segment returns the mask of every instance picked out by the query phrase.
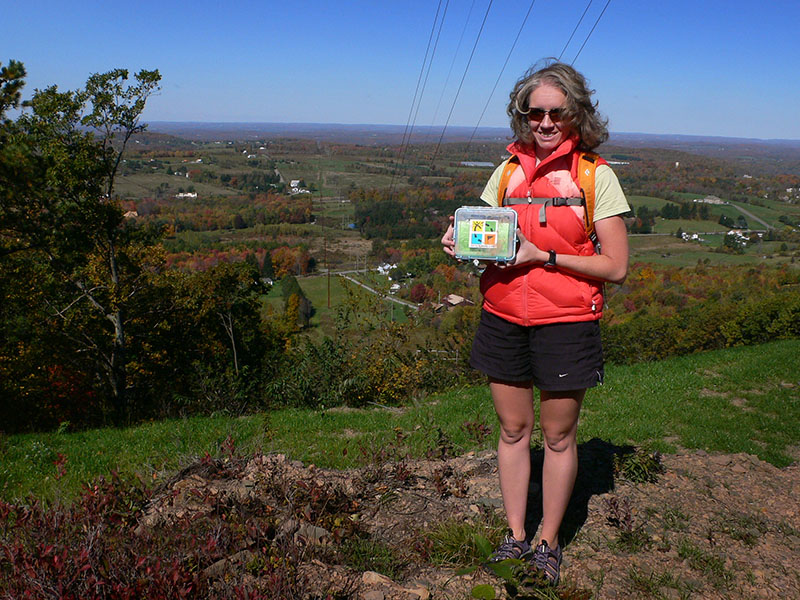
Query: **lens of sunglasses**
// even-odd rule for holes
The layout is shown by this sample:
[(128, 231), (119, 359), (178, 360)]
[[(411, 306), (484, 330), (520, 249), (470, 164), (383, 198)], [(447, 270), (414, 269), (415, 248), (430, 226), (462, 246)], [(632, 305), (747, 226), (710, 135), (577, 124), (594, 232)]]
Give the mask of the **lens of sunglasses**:
[(556, 123), (561, 121), (563, 109), (561, 108), (556, 108), (548, 110), (537, 108), (530, 108), (527, 114), (529, 120), (540, 121), (544, 119), (545, 115), (549, 115), (552, 122)]

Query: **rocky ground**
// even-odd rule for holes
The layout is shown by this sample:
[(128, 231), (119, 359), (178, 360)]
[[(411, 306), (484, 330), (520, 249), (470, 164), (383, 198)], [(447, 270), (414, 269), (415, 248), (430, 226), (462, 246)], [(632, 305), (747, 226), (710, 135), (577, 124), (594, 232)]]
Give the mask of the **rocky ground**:
[[(149, 528), (188, 516), (199, 518), (218, 507), (257, 506), (271, 515), (270, 543), (288, 548), (309, 598), (350, 598), (364, 600), (468, 599), (474, 587), (485, 583), (493, 587), (498, 598), (508, 596), (501, 580), (479, 569), (463, 575), (458, 571), (480, 557), (474, 551), (456, 559), (457, 565), (435, 564), (442, 524), (471, 524), (467, 531), (496, 533), (502, 521), (502, 504), (498, 489), (495, 452), (488, 451), (438, 460), (394, 462), (345, 471), (326, 470), (287, 459), (281, 455), (259, 456), (242, 462), (235, 468), (189, 467), (169, 482), (148, 508), (138, 527)], [(615, 458), (625, 451), (597, 439), (581, 445), (579, 477), (563, 528), (564, 560), (558, 593), (564, 598), (800, 598), (800, 463), (780, 469), (749, 455), (710, 455), (698, 450), (661, 456), (663, 471), (654, 483), (633, 483), (615, 468)], [(204, 569), (207, 576), (222, 582), (237, 573), (257, 587), (260, 572), (252, 567), (259, 551), (255, 543)], [(383, 568), (356, 565), (340, 551), (347, 539), (370, 539), (372, 553), (381, 548)], [(539, 485), (532, 484), (529, 497), (530, 531), (536, 530), (540, 516)], [(533, 451), (533, 482), (541, 472), (541, 451)]]

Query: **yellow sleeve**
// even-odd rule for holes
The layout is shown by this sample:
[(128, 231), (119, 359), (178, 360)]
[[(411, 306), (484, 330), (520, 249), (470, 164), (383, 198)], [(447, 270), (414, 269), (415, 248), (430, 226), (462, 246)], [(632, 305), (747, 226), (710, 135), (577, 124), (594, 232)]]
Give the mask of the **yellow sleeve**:
[(495, 170), (487, 182), (485, 187), (479, 198), (487, 204), (494, 207), (498, 206), (497, 197), (498, 189), (503, 170), (507, 162), (507, 160), (501, 163)]
[(619, 215), (630, 211), (630, 207), (617, 178), (610, 166), (602, 164), (597, 166), (595, 174), (595, 207), (593, 220), (596, 221), (613, 216)]

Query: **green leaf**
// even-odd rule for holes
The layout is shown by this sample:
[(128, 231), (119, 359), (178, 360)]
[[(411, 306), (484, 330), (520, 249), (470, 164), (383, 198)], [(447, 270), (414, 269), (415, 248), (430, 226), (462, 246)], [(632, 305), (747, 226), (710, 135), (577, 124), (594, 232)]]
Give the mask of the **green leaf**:
[(494, 588), (490, 585), (486, 584), (482, 584), (474, 587), (471, 591), (471, 597), (486, 600), (494, 600), (496, 597)]
[(517, 559), (507, 559), (502, 561), (494, 563), (487, 563), (487, 567), (497, 576), (507, 581), (511, 581), (515, 578), (514, 571), (514, 567), (522, 564), (522, 561)]
[(474, 535), (474, 541), (478, 549), (483, 556), (487, 558), (489, 557), (493, 550), (492, 546), (488, 539), (484, 536), (480, 535)]

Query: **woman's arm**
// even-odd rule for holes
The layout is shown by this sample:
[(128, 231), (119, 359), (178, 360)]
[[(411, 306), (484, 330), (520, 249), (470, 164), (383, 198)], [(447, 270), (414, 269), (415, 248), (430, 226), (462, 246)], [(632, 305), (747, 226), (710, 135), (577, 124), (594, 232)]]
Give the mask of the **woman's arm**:
[[(616, 283), (622, 283), (627, 277), (629, 253), (626, 227), (621, 217), (614, 216), (595, 221), (595, 229), (601, 248), (601, 254), (586, 256), (563, 254), (558, 254), (556, 260), (556, 268), (562, 270), (594, 279)], [(518, 229), (517, 234), (520, 241), (520, 246), (515, 259), (510, 265), (514, 266), (534, 262), (545, 263), (549, 257), (548, 249), (541, 249), (524, 237)]]

